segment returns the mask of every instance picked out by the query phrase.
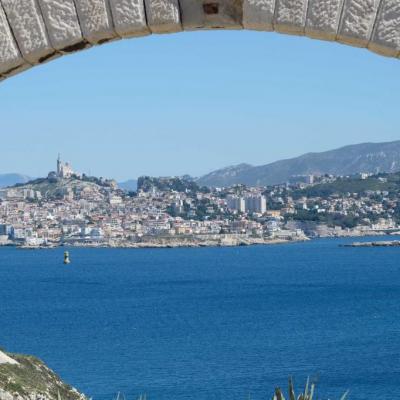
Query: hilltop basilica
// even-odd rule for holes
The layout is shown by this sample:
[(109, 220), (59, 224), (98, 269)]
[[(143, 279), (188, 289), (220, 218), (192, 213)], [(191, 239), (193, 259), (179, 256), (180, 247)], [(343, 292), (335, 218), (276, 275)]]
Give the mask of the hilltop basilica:
[(61, 161), (60, 155), (59, 154), (57, 161), (57, 169), (56, 174), (58, 178), (69, 178), (73, 175), (76, 173), (73, 170), (71, 165), (67, 162), (65, 162), (65, 163)]

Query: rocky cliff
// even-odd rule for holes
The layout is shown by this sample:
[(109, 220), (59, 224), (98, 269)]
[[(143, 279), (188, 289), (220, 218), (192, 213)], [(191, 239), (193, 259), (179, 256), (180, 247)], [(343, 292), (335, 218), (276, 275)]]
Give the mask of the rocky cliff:
[(40, 360), (34, 357), (22, 355), (10, 354), (0, 351), (0, 400), (86, 400), (85, 396), (64, 382)]

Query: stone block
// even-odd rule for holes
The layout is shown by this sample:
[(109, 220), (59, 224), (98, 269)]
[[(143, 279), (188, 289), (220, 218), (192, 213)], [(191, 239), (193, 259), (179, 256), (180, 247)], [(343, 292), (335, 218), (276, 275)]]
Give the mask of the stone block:
[(337, 35), (343, 4), (343, 0), (309, 0), (307, 18), (305, 31), (307, 36), (318, 39), (327, 40), (335, 40)]
[(367, 46), (373, 30), (375, 20), (377, 13), (380, 0), (345, 0), (337, 37), (337, 41), (354, 46), (363, 47)]
[(4, 11), (0, 4), (0, 75), (10, 74), (13, 72), (19, 71), (26, 66), (30, 66), (26, 62), (22, 57), (14, 38), (9, 25)]
[(387, 56), (400, 56), (400, 4), (399, 0), (383, 0), (380, 7), (371, 41), (368, 46), (371, 51)]
[(113, 26), (110, 9), (106, 0), (75, 0), (75, 2), (81, 29), (83, 36), (90, 44), (100, 44), (117, 38), (117, 36)]
[(122, 37), (144, 36), (150, 33), (150, 31), (147, 25), (146, 18), (145, 8), (143, 0), (112, 0), (110, 3), (114, 24), (114, 28), (118, 35)]
[(275, 7), (275, 0), (243, 0), (243, 28), (248, 29), (263, 31), (273, 31), (273, 23)]
[(34, 64), (40, 63), (52, 58), (56, 54), (55, 50), (52, 46), (48, 37), (44, 21), (38, 5), (35, 0), (1, 0), (5, 12), (15, 38), (22, 55), (29, 63)]
[(301, 35), (305, 33), (305, 28), (307, 12), (307, 0), (276, 0), (276, 5), (274, 19), (274, 29), (279, 32), (291, 34)]
[(52, 45), (56, 50), (68, 52), (85, 46), (86, 43), (83, 38), (79, 23), (75, 5), (73, 0), (38, 0), (46, 26), (49, 37)]
[(180, 10), (178, 0), (145, 0), (145, 5), (148, 25), (151, 31), (155, 33), (167, 33), (178, 32), (182, 30), (181, 20), (180, 15)]

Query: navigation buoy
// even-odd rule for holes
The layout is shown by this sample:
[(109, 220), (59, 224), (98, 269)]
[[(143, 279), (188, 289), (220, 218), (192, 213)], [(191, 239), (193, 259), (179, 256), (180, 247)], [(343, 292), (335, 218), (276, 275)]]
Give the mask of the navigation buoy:
[(66, 264), (66, 265), (71, 263), (69, 255), (69, 253), (70, 252), (66, 251), (64, 253), (64, 264)]

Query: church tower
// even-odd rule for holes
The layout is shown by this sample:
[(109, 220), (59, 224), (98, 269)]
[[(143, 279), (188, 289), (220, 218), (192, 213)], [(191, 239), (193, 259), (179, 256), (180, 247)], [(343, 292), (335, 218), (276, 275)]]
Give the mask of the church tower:
[(60, 177), (61, 177), (62, 173), (62, 164), (60, 154), (58, 154), (57, 165), (57, 176)]
[(74, 173), (74, 172), (71, 165), (68, 162), (64, 163), (61, 159), (60, 153), (58, 156), (57, 163), (57, 176), (58, 178), (67, 179), (71, 177)]

